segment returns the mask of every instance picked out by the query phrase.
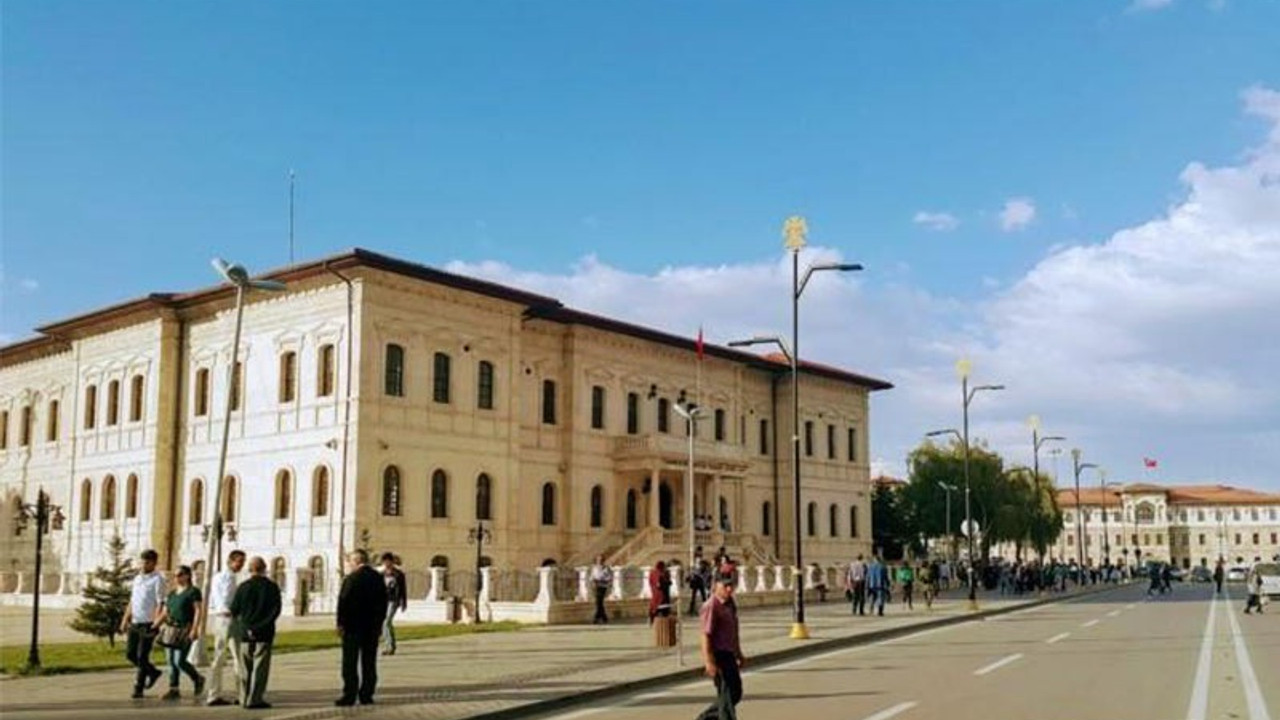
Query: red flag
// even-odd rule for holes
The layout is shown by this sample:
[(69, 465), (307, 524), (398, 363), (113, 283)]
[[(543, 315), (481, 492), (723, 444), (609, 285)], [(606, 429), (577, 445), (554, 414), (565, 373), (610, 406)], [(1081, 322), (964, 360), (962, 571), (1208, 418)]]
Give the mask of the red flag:
[(700, 325), (696, 342), (696, 351), (698, 360), (700, 361), (704, 359), (704, 344), (702, 327)]
[(1153, 469), (1157, 468), (1158, 464), (1157, 460), (1149, 457), (1144, 457), (1143, 459), (1144, 467), (1148, 469)]

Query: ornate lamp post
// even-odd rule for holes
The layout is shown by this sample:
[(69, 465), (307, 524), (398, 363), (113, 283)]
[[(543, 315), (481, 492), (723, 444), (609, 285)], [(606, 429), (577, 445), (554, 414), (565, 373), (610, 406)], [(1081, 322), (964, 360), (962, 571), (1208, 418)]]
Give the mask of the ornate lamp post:
[(29, 668), (35, 669), (41, 666), (38, 643), (39, 631), (39, 606), (41, 589), (42, 569), (43, 535), (50, 530), (61, 530), (65, 519), (61, 507), (50, 503), (48, 496), (41, 487), (38, 491), (36, 504), (21, 503), (14, 519), (19, 533), (23, 532), (32, 520), (35, 524), (35, 560), (33, 594), (33, 605), (30, 646), (27, 664)]
[[(1039, 450), (1046, 443), (1052, 441), (1065, 441), (1066, 437), (1057, 435), (1039, 436), (1040, 420), (1039, 415), (1031, 415), (1028, 422), (1032, 430), (1033, 448), (1033, 473), (1037, 502), (1035, 514), (1038, 518), (1042, 509), (1042, 503), (1038, 457)], [(1040, 561), (1043, 562), (1043, 553), (1040, 553)]]
[(954, 545), (951, 530), (951, 494), (959, 489), (954, 486), (943, 482), (939, 482), (939, 486), (946, 492), (946, 525), (945, 523), (947, 541), (948, 557), (954, 563)]
[(1082, 452), (1079, 448), (1075, 448), (1071, 451), (1073, 462), (1073, 470), (1076, 505), (1076, 521), (1077, 529), (1076, 538), (1078, 565), (1077, 570), (1077, 585), (1083, 584), (1084, 572), (1084, 557), (1083, 553), (1084, 541), (1082, 534), (1083, 520), (1081, 508), (1080, 485), (1080, 475), (1083, 470), (1089, 468), (1098, 468), (1097, 464), (1080, 462)]
[(492, 543), (492, 532), (484, 526), (484, 520), (478, 520), (476, 526), (468, 530), (467, 543), (476, 545), (476, 565), (475, 606), (476, 610), (475, 623), (479, 625), (482, 621), (481, 603), (482, 567), (483, 557), (482, 550), (484, 543)]

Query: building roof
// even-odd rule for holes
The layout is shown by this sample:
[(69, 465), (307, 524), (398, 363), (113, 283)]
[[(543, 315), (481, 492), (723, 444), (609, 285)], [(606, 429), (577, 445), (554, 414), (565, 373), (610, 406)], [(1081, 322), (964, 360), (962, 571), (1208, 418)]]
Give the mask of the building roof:
[[(1208, 485), (1158, 485), (1150, 483), (1136, 483), (1107, 489), (1106, 504), (1118, 504), (1122, 495), (1153, 494), (1163, 494), (1170, 505), (1227, 505), (1280, 504), (1280, 494), (1262, 492), (1220, 484)], [(1102, 504), (1104, 495), (1100, 488), (1082, 488), (1080, 492), (1080, 504), (1097, 505)], [(1058, 502), (1061, 507), (1075, 506), (1076, 500), (1074, 489), (1059, 489)]]
[[(557, 299), (484, 280), (445, 271), (360, 248), (355, 248), (343, 253), (266, 272), (258, 277), (286, 282), (302, 280), (352, 268), (367, 267), (523, 305), (527, 316), (570, 325), (583, 325), (695, 352), (697, 340), (566, 307)], [(226, 300), (234, 295), (234, 288), (226, 283), (184, 293), (158, 293), (112, 305), (38, 327), (39, 336), (0, 347), (0, 368), (31, 360), (69, 348), (68, 339), (93, 333), (96, 327), (134, 315), (151, 316), (162, 310), (179, 311), (209, 302)], [(781, 355), (761, 355), (706, 343), (703, 350), (706, 355), (743, 363), (754, 368), (776, 373), (788, 370), (790, 366)], [(806, 373), (854, 384), (872, 391), (891, 389), (893, 385), (887, 381), (821, 364), (801, 361), (799, 369)]]

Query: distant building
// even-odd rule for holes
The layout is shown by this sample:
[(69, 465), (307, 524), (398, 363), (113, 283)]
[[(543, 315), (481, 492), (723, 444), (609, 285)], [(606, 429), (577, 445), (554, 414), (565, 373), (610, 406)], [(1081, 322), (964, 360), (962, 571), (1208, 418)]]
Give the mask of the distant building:
[[(698, 538), (758, 562), (791, 557), (791, 382), (788, 366), (778, 359), (707, 345), (699, 374), (695, 341), (571, 309), (550, 298), (360, 250), (274, 272), (288, 292), (248, 294), (237, 369), (230, 368), (234, 291), (225, 285), (187, 293), (150, 295), (39, 328), (40, 337), (0, 348), (0, 595), (13, 593), (28, 581), (35, 546), (30, 532), (17, 535), (13, 513), (43, 486), (67, 519), (45, 542), (48, 592), (75, 593), (84, 574), (102, 563), (107, 539), (119, 533), (131, 553), (154, 546), (166, 568), (183, 562), (202, 566), (207, 546), (227, 395), (233, 406), (221, 511), (230, 530), (224, 546), (262, 555), (291, 600), (305, 585), (312, 611), (330, 609), (344, 549), (394, 549), (405, 560), (416, 593), (430, 564), (470, 568), (477, 557), (467, 531), (481, 521), (493, 532), (482, 561), (500, 567), (533, 569), (545, 561), (577, 565), (600, 553), (633, 563), (682, 555), (687, 513), (709, 517), (718, 529)], [(800, 375), (805, 559), (832, 563), (870, 550), (869, 393), (892, 387), (882, 380), (805, 362)], [(676, 407), (693, 401), (705, 410), (695, 447), (694, 508), (685, 507), (687, 436)]]

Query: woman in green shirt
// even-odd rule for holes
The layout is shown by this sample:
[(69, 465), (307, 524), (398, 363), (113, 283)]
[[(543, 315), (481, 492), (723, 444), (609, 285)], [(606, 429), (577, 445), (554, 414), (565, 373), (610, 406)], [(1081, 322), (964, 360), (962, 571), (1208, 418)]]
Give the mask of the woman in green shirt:
[(903, 600), (909, 609), (913, 609), (913, 596), (914, 574), (913, 569), (908, 561), (904, 561), (897, 571), (897, 579), (902, 588), (903, 594)]
[(175, 700), (180, 698), (179, 687), (180, 673), (185, 673), (193, 682), (194, 694), (197, 698), (203, 694), (205, 679), (186, 658), (192, 644), (199, 636), (199, 622), (203, 609), (202, 597), (199, 589), (192, 584), (192, 569), (185, 565), (178, 567), (176, 575), (176, 587), (170, 592), (155, 624), (157, 629), (169, 624), (178, 628), (176, 644), (164, 647), (169, 671), (169, 690), (161, 699)]

